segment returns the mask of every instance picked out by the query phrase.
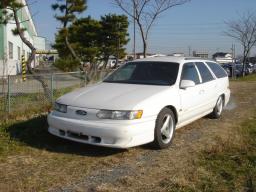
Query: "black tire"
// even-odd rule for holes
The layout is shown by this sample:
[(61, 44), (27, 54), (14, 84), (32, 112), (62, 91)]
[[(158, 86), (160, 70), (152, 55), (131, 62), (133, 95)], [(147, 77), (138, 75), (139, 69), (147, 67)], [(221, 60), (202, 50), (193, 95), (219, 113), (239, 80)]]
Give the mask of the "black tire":
[[(175, 130), (176, 125), (175, 118), (174, 114), (172, 110), (168, 108), (165, 108), (161, 110), (156, 120), (155, 128), (154, 139), (153, 143), (152, 143), (154, 148), (158, 149), (162, 149), (166, 148), (171, 145), (172, 141), (174, 136)], [(164, 123), (168, 124), (169, 128), (162, 128), (164, 127)], [(167, 135), (169, 134), (169, 137), (165, 136), (166, 135)], [(165, 122), (168, 121), (168, 118), (170, 122)], [(168, 131), (169, 129), (169, 132)]]
[(212, 113), (210, 114), (210, 118), (216, 119), (220, 118), (223, 110), (224, 104), (224, 100), (223, 96), (220, 96), (217, 101)]

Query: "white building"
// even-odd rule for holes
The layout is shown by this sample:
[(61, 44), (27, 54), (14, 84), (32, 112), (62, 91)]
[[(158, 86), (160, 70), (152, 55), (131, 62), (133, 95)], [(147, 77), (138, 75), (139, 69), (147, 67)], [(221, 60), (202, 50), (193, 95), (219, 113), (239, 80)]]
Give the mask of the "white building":
[(200, 57), (201, 58), (208, 59), (209, 55), (209, 53), (204, 51), (199, 51), (201, 52), (197, 51), (193, 51), (193, 57)]
[(174, 53), (169, 55), (170, 56), (181, 57), (185, 57), (185, 54), (183, 53)]
[[(14, 36), (12, 30), (16, 28), (16, 25), (12, 21), (6, 25), (0, 24), (0, 76), (15, 75), (21, 72), (21, 56), (24, 55), (26, 60), (27, 60), (31, 52), (29, 48), (23, 43), (19, 36)], [(27, 40), (29, 40), (35, 47), (40, 49), (45, 50), (45, 39), (38, 36), (29, 8), (26, 6), (18, 11), (18, 16), (21, 23), (21, 27), (27, 29), (24, 33)], [(36, 58), (32, 64), (32, 67), (35, 67), (37, 65)], [(16, 0), (19, 2), (23, 3), (24, 5), (27, 4), (25, 0)], [(0, 14), (2, 14), (1, 12), (0, 10)]]
[(213, 59), (217, 61), (219, 63), (223, 64), (228, 63), (232, 63), (233, 61), (232, 54), (228, 53), (220, 52), (216, 52), (218, 53), (213, 54)]
[[(146, 53), (146, 58), (150, 58), (157, 57), (166, 56), (166, 55), (159, 53), (154, 54), (156, 53), (153, 54), (151, 53)], [(144, 57), (143, 53), (136, 53), (136, 59), (140, 59), (144, 58)]]

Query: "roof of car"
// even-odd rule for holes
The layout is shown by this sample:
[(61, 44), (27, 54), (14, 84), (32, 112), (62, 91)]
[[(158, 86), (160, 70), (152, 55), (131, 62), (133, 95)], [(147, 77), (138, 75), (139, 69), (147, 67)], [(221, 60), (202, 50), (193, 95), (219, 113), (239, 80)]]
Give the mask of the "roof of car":
[(171, 62), (180, 63), (186, 61), (193, 60), (204, 61), (208, 60), (206, 61), (210, 61), (209, 59), (205, 59), (198, 57), (185, 57), (169, 56), (163, 56), (159, 57), (153, 57), (149, 58), (137, 59), (133, 61), (156, 61)]

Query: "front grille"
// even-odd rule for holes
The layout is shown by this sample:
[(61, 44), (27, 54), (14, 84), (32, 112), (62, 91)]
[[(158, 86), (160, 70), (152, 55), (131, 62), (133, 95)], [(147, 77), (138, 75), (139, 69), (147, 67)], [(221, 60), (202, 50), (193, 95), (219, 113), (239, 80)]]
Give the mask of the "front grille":
[(67, 132), (67, 136), (72, 138), (85, 140), (88, 141), (89, 140), (89, 136), (81, 134), (76, 133), (69, 131)]
[(73, 131), (67, 131), (67, 132), (63, 130), (59, 130), (59, 134), (60, 136), (64, 136), (80, 140), (87, 141), (91, 143), (101, 143), (102, 139), (100, 137), (92, 136), (85, 135), (81, 133), (71, 132)]

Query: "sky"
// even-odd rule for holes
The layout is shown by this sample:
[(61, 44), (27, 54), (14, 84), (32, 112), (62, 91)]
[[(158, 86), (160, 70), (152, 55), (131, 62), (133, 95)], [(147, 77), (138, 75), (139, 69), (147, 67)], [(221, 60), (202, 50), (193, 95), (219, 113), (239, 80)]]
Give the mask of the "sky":
[[(236, 45), (236, 49), (237, 55), (241, 54), (241, 47), (239, 43), (229, 37), (225, 36), (224, 32), (227, 28), (226, 22), (238, 20), (240, 16), (248, 12), (256, 12), (256, 0), (193, 0), (183, 5), (174, 7), (163, 13), (154, 25), (149, 35), (148, 52), (153, 53), (157, 53), (170, 54), (176, 52), (182, 52), (188, 55), (189, 49), (201, 52), (207, 52), (211, 54), (218, 52), (231, 52), (231, 47), (233, 43)], [(36, 0), (30, 7), (37, 30), (39, 35), (47, 38), (48, 43), (54, 43), (55, 34), (60, 26), (60, 24), (54, 17), (55, 12), (51, 9), (51, 5), (57, 0)], [(86, 16), (90, 15), (92, 18), (99, 19), (101, 16), (109, 13), (124, 14), (113, 2), (113, 0), (87, 0), (88, 8), (81, 16)], [(133, 32), (133, 24), (130, 23), (129, 31), (131, 40), (127, 46), (127, 52), (131, 54), (133, 43)], [(136, 52), (142, 52), (142, 46), (140, 34), (137, 30), (136, 41)], [(256, 55), (256, 51), (255, 48), (251, 54)]]

